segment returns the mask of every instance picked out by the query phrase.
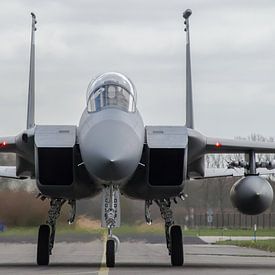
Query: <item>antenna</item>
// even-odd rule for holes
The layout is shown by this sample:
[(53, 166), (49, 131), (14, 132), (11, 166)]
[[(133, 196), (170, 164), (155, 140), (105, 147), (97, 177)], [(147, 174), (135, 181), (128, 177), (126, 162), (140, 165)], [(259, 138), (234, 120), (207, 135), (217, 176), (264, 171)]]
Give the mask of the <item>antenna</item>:
[(30, 56), (30, 58), (29, 77), (28, 98), (27, 121), (27, 129), (34, 127), (35, 123), (34, 121), (35, 105), (35, 39), (36, 23), (37, 23), (35, 14), (31, 12), (32, 20), (31, 43)]
[(190, 44), (189, 20), (190, 15), (191, 16), (192, 12), (190, 9), (186, 9), (183, 14), (183, 18), (185, 19), (184, 24), (186, 25), (185, 29), (186, 35), (186, 127), (189, 128), (194, 129), (193, 107), (192, 84), (191, 65)]

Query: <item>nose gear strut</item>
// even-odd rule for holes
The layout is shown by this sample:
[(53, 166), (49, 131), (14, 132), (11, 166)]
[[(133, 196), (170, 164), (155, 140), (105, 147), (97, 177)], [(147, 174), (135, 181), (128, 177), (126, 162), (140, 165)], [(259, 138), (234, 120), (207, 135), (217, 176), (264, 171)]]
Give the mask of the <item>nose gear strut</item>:
[(103, 191), (102, 200), (102, 217), (101, 221), (102, 227), (108, 228), (108, 236), (106, 246), (106, 263), (107, 267), (114, 267), (115, 263), (115, 253), (118, 250), (119, 240), (117, 236), (113, 235), (112, 229), (120, 226), (120, 195), (118, 187), (114, 185), (110, 185), (105, 187)]

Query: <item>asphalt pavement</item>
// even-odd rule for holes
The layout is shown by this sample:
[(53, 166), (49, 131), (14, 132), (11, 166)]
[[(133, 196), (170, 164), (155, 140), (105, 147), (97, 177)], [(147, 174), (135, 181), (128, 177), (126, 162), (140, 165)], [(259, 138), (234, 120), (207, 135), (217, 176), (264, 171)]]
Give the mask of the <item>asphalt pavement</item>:
[(187, 275), (192, 274), (214, 275), (216, 274), (229, 275), (235, 274), (242, 275), (275, 274), (275, 253), (266, 252), (253, 249), (242, 248), (233, 246), (224, 246), (208, 244), (195, 237), (193, 238), (186, 238), (186, 243), (184, 247), (185, 255), (185, 263), (183, 267), (171, 267), (170, 262), (165, 243), (150, 242), (145, 239), (129, 239), (121, 242), (118, 253), (116, 255), (116, 268), (107, 268), (105, 265), (104, 246), (102, 241), (98, 239), (90, 240), (83, 239), (71, 241), (58, 241), (55, 246), (50, 261), (50, 265), (45, 267), (37, 266), (35, 262), (36, 258), (36, 244), (33, 242), (28, 243), (20, 242), (0, 242), (0, 274), (98, 274), (102, 275), (113, 274), (181, 274)]

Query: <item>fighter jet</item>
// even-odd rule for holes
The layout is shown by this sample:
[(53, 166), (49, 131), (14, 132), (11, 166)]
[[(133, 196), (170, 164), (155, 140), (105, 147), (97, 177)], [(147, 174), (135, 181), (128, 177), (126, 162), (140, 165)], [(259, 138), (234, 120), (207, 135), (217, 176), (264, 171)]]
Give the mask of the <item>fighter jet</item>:
[(32, 21), (27, 121), (27, 128), (15, 136), (0, 137), (0, 153), (16, 153), (16, 166), (0, 167), (0, 176), (22, 180), (28, 178), (35, 179), (41, 200), (50, 199), (50, 206), (46, 222), (39, 227), (37, 249), (37, 265), (48, 265), (53, 250), (57, 220), (62, 206), (67, 202), (71, 207), (70, 224), (74, 221), (76, 209), (76, 201), (83, 198), (93, 197), (102, 192), (102, 227), (107, 228), (106, 255), (106, 266), (115, 267), (115, 254), (118, 248), (119, 240), (112, 232), (113, 228), (120, 226), (120, 195), (144, 201), (145, 205), (145, 219), (148, 224), (152, 222), (150, 214), (150, 206), (154, 203), (159, 207), (164, 223), (167, 248), (173, 266), (181, 266), (184, 262), (183, 244), (181, 227), (175, 223), (171, 206), (178, 198), (185, 199), (184, 186), (188, 180), (206, 177), (204, 155), (210, 153), (246, 153), (246, 160), (239, 163), (232, 163), (231, 166), (245, 168), (245, 175), (233, 185), (230, 195), (233, 205), (243, 213), (254, 215), (261, 213), (269, 207), (273, 198), (273, 191), (268, 182), (257, 174), (257, 167), (274, 168), (274, 163), (258, 163), (255, 157), (257, 153), (275, 153), (275, 143), (259, 143), (207, 137), (194, 129), (191, 71), (189, 18), (192, 12), (188, 9), (183, 13), (186, 35), (186, 124), (181, 126), (145, 126), (140, 113), (137, 108), (137, 93), (133, 82), (123, 74), (115, 72), (109, 72), (100, 75), (88, 85), (86, 105), (78, 125), (35, 125), (35, 46), (36, 16), (32, 13)]

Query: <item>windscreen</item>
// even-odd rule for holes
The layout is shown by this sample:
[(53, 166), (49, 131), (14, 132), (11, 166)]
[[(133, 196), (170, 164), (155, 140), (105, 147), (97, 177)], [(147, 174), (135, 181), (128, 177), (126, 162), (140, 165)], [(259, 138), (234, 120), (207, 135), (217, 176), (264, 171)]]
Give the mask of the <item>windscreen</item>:
[(119, 73), (112, 73), (106, 73), (101, 75), (89, 84), (87, 92), (87, 108), (88, 112), (97, 112), (107, 108), (118, 108), (124, 111), (129, 112), (136, 112), (136, 92), (134, 86), (130, 80), (125, 76)]

